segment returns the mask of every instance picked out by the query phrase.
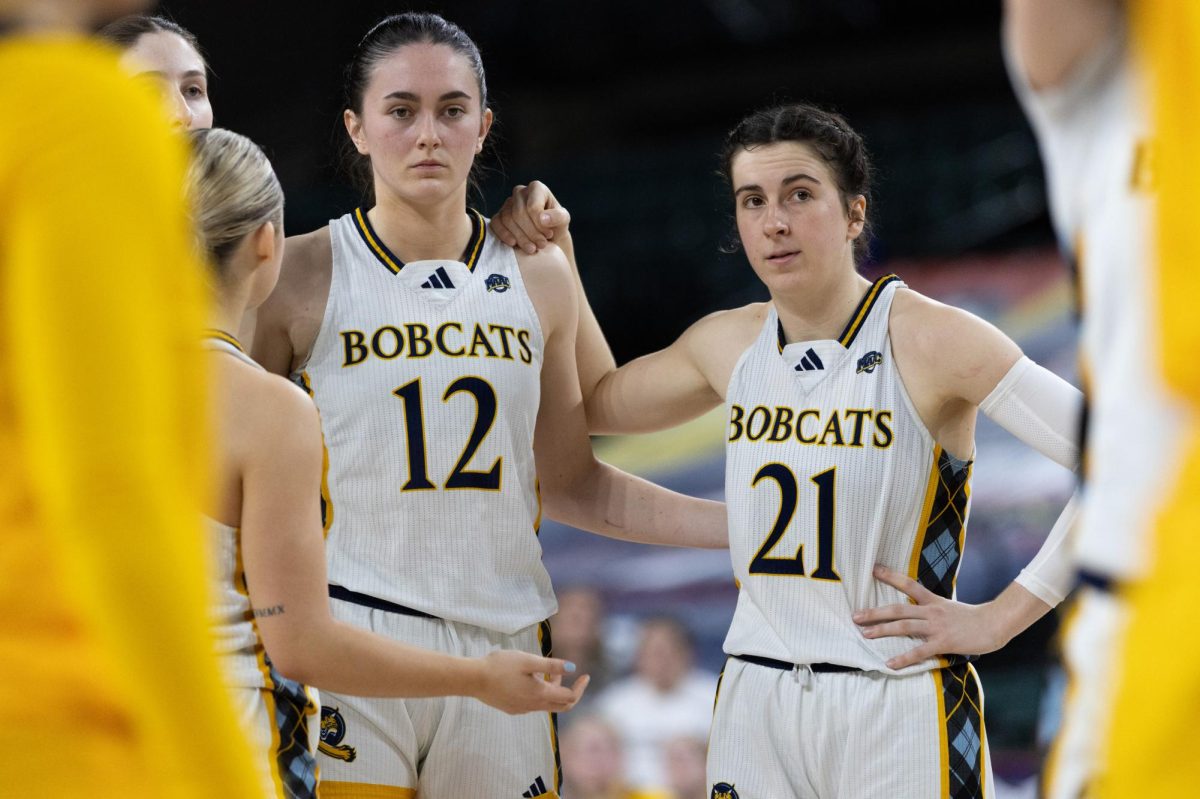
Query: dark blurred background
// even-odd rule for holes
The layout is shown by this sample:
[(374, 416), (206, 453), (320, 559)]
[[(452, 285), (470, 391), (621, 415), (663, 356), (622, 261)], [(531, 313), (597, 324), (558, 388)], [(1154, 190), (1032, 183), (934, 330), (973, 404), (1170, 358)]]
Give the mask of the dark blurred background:
[[(410, 9), (437, 11), (462, 26), (482, 48), (496, 124), (477, 207), (490, 214), (517, 183), (543, 179), (569, 209), (583, 281), (619, 362), (663, 346), (702, 314), (767, 296), (740, 255), (720, 252), (733, 236), (731, 204), (716, 170), (723, 134), (749, 111), (783, 100), (809, 100), (841, 111), (864, 136), (876, 165), (869, 274), (896, 270), (916, 289), (968, 308), (999, 324), (1036, 359), (1072, 379), (1075, 341), (1068, 276), (1053, 250), (1037, 147), (1009, 86), (999, 46), (1000, 4), (937, 0), (649, 0), (349, 3), (170, 0), (159, 7), (198, 35), (213, 68), (211, 91), (218, 125), (250, 135), (271, 154), (287, 194), (289, 234), (308, 231), (353, 208), (361, 200), (337, 166), (343, 143), (341, 73), (357, 41), (381, 15)], [(617, 673), (632, 667), (639, 618), (664, 610), (684, 620), (697, 636), (697, 663), (719, 669), (720, 643), (735, 597), (726, 553), (685, 553), (615, 544), (547, 523), (542, 534), (552, 575), (561, 587), (584, 586), (606, 606), (598, 623)], [(980, 602), (997, 594), (1036, 550), (1071, 487), (1071, 478), (985, 423), (980, 428), (974, 505), (959, 598)], [(979, 665), (988, 695), (989, 740), (999, 777), (1018, 783), (1038, 768), (1038, 709), (1045, 696), (1055, 614)], [(596, 442), (602, 457), (684, 491), (719, 497), (723, 489), (720, 414), (668, 437)]]

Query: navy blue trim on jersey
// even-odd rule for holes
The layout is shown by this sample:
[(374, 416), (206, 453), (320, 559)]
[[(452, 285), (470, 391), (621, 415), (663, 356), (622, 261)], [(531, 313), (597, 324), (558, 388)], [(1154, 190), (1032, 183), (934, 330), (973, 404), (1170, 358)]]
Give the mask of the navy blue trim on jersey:
[(884, 287), (891, 283), (900, 280), (896, 274), (889, 274), (878, 279), (864, 295), (841, 334), (838, 336), (838, 340), (844, 347), (849, 348), (868, 317)]
[[(405, 264), (386, 246), (373, 227), (366, 211), (359, 207), (352, 212), (355, 224), (355, 228), (368, 248), (380, 263), (392, 274), (398, 274)], [(473, 229), (460, 259), (473, 273), (486, 235), (486, 227), (482, 215), (473, 209), (466, 209)]]
[(1101, 592), (1110, 594), (1115, 593), (1120, 589), (1120, 582), (1114, 577), (1085, 569), (1080, 569), (1077, 576), (1079, 584), (1096, 590)]
[(807, 669), (817, 673), (835, 673), (858, 672), (863, 670), (859, 668), (824, 662), (807, 664), (797, 664), (772, 658), (753, 655), (731, 655), (735, 658), (752, 664), (786, 671), (790, 671), (798, 668)]
[(383, 611), (421, 618), (438, 619), (438, 617), (428, 613), (347, 589), (341, 586), (330, 584), (328, 588), (330, 597), (362, 606)]

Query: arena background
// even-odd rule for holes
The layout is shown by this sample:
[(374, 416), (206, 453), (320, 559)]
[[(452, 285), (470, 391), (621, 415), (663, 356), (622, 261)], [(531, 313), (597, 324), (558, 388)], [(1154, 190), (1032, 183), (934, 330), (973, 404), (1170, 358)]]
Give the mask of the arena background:
[[(287, 193), (288, 233), (309, 231), (359, 202), (338, 166), (343, 145), (341, 73), (358, 39), (383, 14), (410, 9), (437, 11), (463, 26), (482, 48), (496, 120), (480, 194), (470, 200), (486, 213), (497, 208), (513, 183), (544, 179), (569, 209), (583, 281), (619, 362), (660, 347), (706, 312), (766, 297), (741, 255), (720, 252), (732, 236), (731, 206), (715, 168), (723, 133), (745, 113), (774, 101), (803, 98), (836, 108), (864, 134), (876, 165), (869, 275), (895, 271), (918, 290), (981, 314), (1014, 337), (1034, 359), (1074, 381), (1074, 328), (1069, 273), (1055, 253), (1036, 146), (1009, 86), (999, 48), (1000, 2), (965, 3), (948, 0), (735, 0), (556, 2), (335, 3), (174, 0), (158, 8), (198, 34), (214, 71), (211, 89), (217, 124), (249, 135), (268, 149)], [(558, 586), (597, 586), (608, 605), (606, 641), (617, 660), (629, 657), (637, 618), (656, 611), (677, 614), (697, 633), (702, 664), (720, 668), (720, 643), (736, 597), (726, 553), (638, 548), (546, 523), (542, 532), (548, 564)], [(984, 421), (979, 430), (974, 502), (959, 589), (960, 599), (977, 602), (995, 596), (1037, 549), (1071, 489), (1072, 477)], [(1051, 677), (1053, 614), (999, 653), (979, 659), (996, 776), (1017, 783), (1035, 772), (1047, 727), (1038, 723)], [(722, 422), (719, 413), (662, 436), (596, 441), (602, 458), (680, 490), (719, 498), (723, 489)]]

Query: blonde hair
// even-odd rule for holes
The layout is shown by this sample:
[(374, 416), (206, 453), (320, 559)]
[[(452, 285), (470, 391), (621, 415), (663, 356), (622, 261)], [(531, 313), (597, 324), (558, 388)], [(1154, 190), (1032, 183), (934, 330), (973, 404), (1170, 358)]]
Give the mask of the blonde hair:
[(270, 163), (260, 148), (248, 138), (224, 129), (196, 130), (192, 135), (193, 155), (188, 174), (188, 185), (195, 227), (200, 246), (219, 278), (225, 278), (228, 258), (244, 238), (269, 221), (281, 230), (283, 219), (284, 195)]

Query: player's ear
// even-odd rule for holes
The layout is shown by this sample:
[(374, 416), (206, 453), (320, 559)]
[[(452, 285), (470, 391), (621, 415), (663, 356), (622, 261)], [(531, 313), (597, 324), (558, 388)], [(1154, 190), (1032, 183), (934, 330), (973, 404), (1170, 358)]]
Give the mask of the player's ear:
[(848, 238), (852, 240), (858, 238), (861, 234), (865, 226), (867, 202), (866, 197), (862, 195), (857, 195), (851, 201), (849, 205), (848, 212), (849, 225), (848, 228)]
[(276, 249), (282, 244), (281, 240), (277, 237), (275, 224), (271, 221), (267, 221), (252, 233), (252, 244), (256, 257), (256, 262), (260, 264), (271, 261), (275, 257)]
[(485, 141), (494, 119), (493, 111), (489, 108), (485, 108), (483, 112), (480, 125), (479, 133), (475, 150), (477, 154), (481, 152)]
[(363, 131), (362, 123), (360, 118), (352, 109), (345, 109), (343, 115), (343, 121), (348, 134), (359, 153), (363, 155), (369, 155), (367, 144)]

